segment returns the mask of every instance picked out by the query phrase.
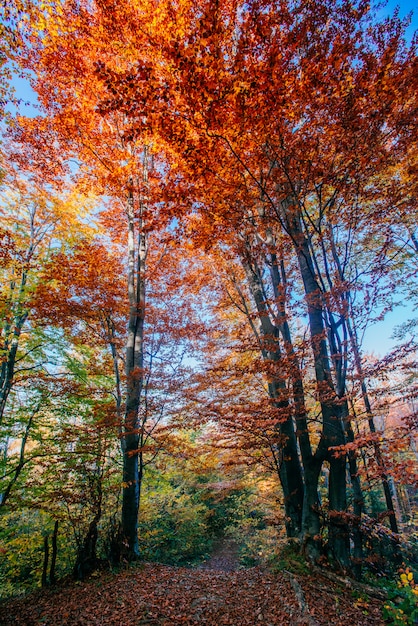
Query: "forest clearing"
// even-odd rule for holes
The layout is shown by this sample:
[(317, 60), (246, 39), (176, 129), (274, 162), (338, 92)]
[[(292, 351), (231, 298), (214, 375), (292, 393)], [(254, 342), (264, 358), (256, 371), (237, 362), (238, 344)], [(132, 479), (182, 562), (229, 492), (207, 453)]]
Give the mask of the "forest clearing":
[(1, 613), (6, 623), (95, 624), (373, 624), (414, 625), (418, 617), (418, 544), (417, 313), (418, 301), (417, 158), (418, 80), (414, 13), (357, 0), (7, 0), (0, 5), (0, 582)]

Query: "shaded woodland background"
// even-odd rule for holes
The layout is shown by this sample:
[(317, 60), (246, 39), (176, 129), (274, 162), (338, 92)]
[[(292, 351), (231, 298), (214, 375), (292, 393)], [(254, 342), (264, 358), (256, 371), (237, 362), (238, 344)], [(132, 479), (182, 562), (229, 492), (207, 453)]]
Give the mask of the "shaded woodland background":
[[(219, 537), (235, 538), (243, 565), (305, 566), (306, 562), (371, 580), (382, 576), (390, 580), (399, 567), (414, 567), (417, 545), (416, 318), (406, 319), (396, 328), (396, 348), (382, 357), (362, 351), (364, 331), (404, 301), (415, 311), (417, 302), (416, 159), (417, 84), (415, 39), (405, 41), (406, 21), (395, 15), (379, 22), (366, 2), (289, 2), (251, 1), (21, 2), (3, 4), (0, 89), (2, 105), (0, 263), (1, 376), (0, 394), (1, 438), (0, 563), (3, 597), (50, 584), (69, 574), (80, 579), (101, 567), (138, 560), (188, 566), (206, 557)], [(24, 76), (38, 96), (37, 112), (14, 98), (12, 77)], [(414, 604), (413, 570), (403, 570), (402, 588)]]

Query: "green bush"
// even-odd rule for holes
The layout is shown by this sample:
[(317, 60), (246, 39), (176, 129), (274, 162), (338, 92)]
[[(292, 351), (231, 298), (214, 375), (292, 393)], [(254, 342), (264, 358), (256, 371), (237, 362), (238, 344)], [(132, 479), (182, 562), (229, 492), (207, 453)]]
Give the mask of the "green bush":
[[(25, 509), (18, 512), (11, 512), (3, 513), (0, 517), (0, 597), (4, 598), (13, 595), (20, 595), (41, 586), (41, 580), (44, 557), (44, 537), (52, 535), (54, 523), (53, 519), (47, 514), (39, 511)], [(68, 530), (60, 526), (58, 537), (58, 555), (56, 567), (56, 576), (60, 577), (71, 571), (72, 560), (75, 548)]]
[(408, 567), (405, 570), (400, 572), (400, 577), (396, 586), (389, 590), (389, 600), (385, 604), (383, 608), (383, 616), (390, 626), (415, 626), (418, 622), (418, 587), (415, 583), (412, 571)]
[(211, 538), (207, 524), (208, 510), (205, 505), (195, 501), (193, 496), (182, 492), (180, 487), (169, 492), (152, 492), (142, 499), (139, 523), (139, 533), (140, 551), (142, 559), (171, 564), (189, 564), (203, 557), (211, 549)]
[(278, 544), (280, 540), (280, 534), (277, 525), (271, 523), (271, 512), (264, 502), (260, 501), (257, 495), (246, 492), (236, 495), (235, 506), (230, 524), (226, 529), (226, 534), (233, 538), (240, 548), (240, 561), (243, 566), (253, 566), (261, 564), (268, 564), (276, 557)]
[(277, 530), (273, 527), (259, 528), (253, 519), (249, 519), (239, 525), (239, 534), (235, 533), (237, 542), (240, 546), (240, 561), (243, 566), (250, 567), (270, 562), (274, 557), (277, 547), (278, 537)]

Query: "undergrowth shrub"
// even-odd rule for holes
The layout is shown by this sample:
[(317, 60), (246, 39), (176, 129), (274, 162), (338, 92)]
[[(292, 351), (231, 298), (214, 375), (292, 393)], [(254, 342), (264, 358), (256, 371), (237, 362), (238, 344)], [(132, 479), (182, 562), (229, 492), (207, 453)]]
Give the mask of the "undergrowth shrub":
[[(24, 509), (23, 511), (2, 513), (0, 517), (0, 598), (23, 594), (41, 586), (41, 581), (44, 558), (44, 542), (45, 536), (51, 537), (55, 521), (48, 514), (35, 510)], [(58, 534), (58, 557), (56, 565), (56, 575), (58, 579), (71, 571), (75, 546), (68, 528), (60, 526)]]
[(207, 518), (208, 512), (205, 505), (195, 501), (192, 495), (181, 492), (179, 488), (170, 492), (156, 492), (148, 494), (141, 503), (141, 508), (139, 522), (139, 546), (142, 559), (171, 564), (189, 564), (203, 557), (211, 548), (211, 539), (207, 525)]
[(390, 626), (416, 626), (418, 623), (418, 587), (415, 582), (413, 573), (408, 567), (404, 570), (400, 570), (397, 584), (388, 589), (389, 597), (383, 608), (383, 616)]
[(283, 520), (279, 519), (272, 509), (259, 499), (258, 495), (245, 493), (238, 500), (232, 519), (224, 532), (238, 544), (240, 551), (240, 561), (243, 566), (253, 566), (272, 563), (277, 557), (279, 542), (284, 539), (285, 533)]

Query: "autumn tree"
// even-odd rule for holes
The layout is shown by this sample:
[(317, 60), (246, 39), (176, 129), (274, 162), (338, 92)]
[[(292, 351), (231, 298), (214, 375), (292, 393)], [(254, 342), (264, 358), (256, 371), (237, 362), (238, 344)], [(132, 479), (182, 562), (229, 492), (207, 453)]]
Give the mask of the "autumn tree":
[[(102, 109), (123, 111), (130, 118), (133, 130), (139, 133), (138, 113), (168, 138), (184, 164), (185, 178), (193, 166), (193, 175), (201, 184), (191, 183), (189, 189), (204, 209), (218, 203), (218, 212), (228, 225), (227, 212), (232, 193), (243, 202), (245, 216), (249, 206), (255, 207), (261, 229), (264, 221), (278, 226), (293, 248), (304, 288), (319, 402), (322, 416), (322, 435), (315, 454), (319, 467), (326, 461), (330, 465), (329, 500), (330, 545), (336, 561), (346, 567), (349, 562), (346, 487), (346, 457), (333, 451), (351, 439), (345, 380), (347, 341), (336, 333), (335, 306), (340, 320), (345, 320), (344, 287), (340, 283), (324, 290), (326, 268), (317, 260), (325, 241), (322, 228), (338, 219), (347, 232), (356, 227), (357, 208), (369, 200), (372, 184), (374, 205), (387, 195), (387, 188), (378, 184), (380, 173), (388, 174), (390, 165), (402, 158), (415, 109), (412, 78), (414, 51), (403, 40), (403, 24), (395, 17), (373, 27), (368, 7), (362, 3), (341, 6), (331, 2), (297, 7), (257, 1), (239, 8), (227, 2), (212, 7), (203, 3), (198, 10), (184, 3), (176, 17), (168, 11), (153, 20), (173, 24), (172, 36), (158, 39), (158, 49), (164, 53), (164, 64), (151, 66), (144, 61), (142, 70), (120, 77), (109, 67), (100, 71), (110, 93)], [(188, 30), (178, 38), (175, 26), (188, 23)], [(351, 457), (353, 484), (357, 485), (355, 459)], [(212, 181), (212, 201), (202, 188)], [(159, 35), (148, 29), (150, 43), (154, 45)], [(361, 513), (361, 493), (356, 495)]]
[[(1, 348), (2, 354), (0, 398), (0, 415), (3, 419), (10, 394), (16, 382), (16, 377), (24, 380), (25, 376), (34, 367), (31, 363), (25, 369), (25, 359), (31, 361), (36, 350), (36, 330), (32, 331), (34, 336), (30, 338), (22, 338), (22, 333), (29, 325), (33, 328), (35, 318), (42, 315), (37, 300), (38, 290), (43, 288), (40, 272), (50, 262), (52, 249), (64, 249), (85, 236), (89, 237), (91, 232), (90, 227), (82, 225), (83, 213), (83, 203), (86, 210), (90, 202), (75, 192), (59, 197), (51, 190), (38, 186), (12, 175), (3, 187), (3, 195), (1, 208), (2, 218), (2, 228), (1, 232), (3, 243), (2, 267), (3, 283), (1, 298)], [(37, 319), (38, 326), (42, 326), (42, 319)]]
[[(129, 136), (124, 123), (124, 115), (102, 115), (97, 111), (103, 87), (96, 77), (97, 64), (113, 61), (114, 67), (120, 67), (121, 59), (118, 53), (112, 53), (116, 39), (122, 46), (126, 35), (121, 20), (116, 31), (113, 22), (101, 7), (63, 7), (58, 3), (45, 6), (28, 6), (27, 47), (15, 61), (33, 72), (32, 86), (37, 92), (43, 114), (35, 120), (21, 117), (14, 130), (15, 139), (22, 145), (22, 152), (17, 151), (13, 157), (19, 162), (30, 162), (35, 171), (51, 180), (59, 178), (68, 173), (68, 159), (75, 158), (79, 171), (74, 174), (81, 185), (95, 188), (96, 192), (112, 198), (111, 207), (103, 216), (103, 221), (119, 243), (125, 238), (123, 245), (127, 268), (129, 309), (125, 356), (124, 420), (121, 441), (124, 457), (122, 521), (122, 533), (127, 544), (129, 557), (138, 557), (137, 520), (139, 501), (139, 481), (138, 466), (139, 432), (138, 412), (144, 385), (144, 337), (146, 264), (149, 232), (153, 230), (158, 220), (152, 216), (153, 197), (151, 180), (155, 173), (151, 148), (152, 136), (147, 131), (138, 138)], [(132, 49), (132, 54), (126, 56), (123, 66), (126, 70), (135, 62), (136, 54)], [(87, 40), (90, 53), (85, 55)], [(49, 151), (44, 148), (50, 139)]]

